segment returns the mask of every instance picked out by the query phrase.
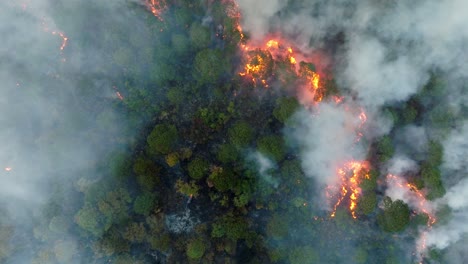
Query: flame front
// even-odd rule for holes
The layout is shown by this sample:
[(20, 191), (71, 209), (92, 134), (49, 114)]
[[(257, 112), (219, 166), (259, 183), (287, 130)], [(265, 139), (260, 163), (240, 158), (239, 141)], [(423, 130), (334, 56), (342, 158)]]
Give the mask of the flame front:
[(418, 240), (416, 248), (418, 255), (417, 257), (421, 260), (423, 255), (427, 250), (426, 239), (427, 233), (431, 230), (433, 225), (438, 221), (435, 215), (431, 204), (425, 197), (424, 193), (418, 189), (416, 185), (408, 182), (402, 178), (392, 174), (388, 174), (386, 180), (388, 185), (395, 187), (407, 194), (406, 198), (409, 202), (411, 207), (418, 213), (423, 213), (428, 217), (425, 230), (422, 230)]
[(361, 194), (361, 190), (359, 186), (361, 182), (365, 179), (369, 179), (370, 177), (369, 173), (370, 169), (367, 161), (351, 161), (346, 163), (336, 171), (340, 178), (340, 183), (339, 192), (333, 191), (333, 186), (327, 186), (327, 196), (330, 198), (336, 197), (336, 193), (339, 193), (336, 201), (333, 206), (332, 212), (330, 215), (332, 218), (335, 217), (337, 209), (347, 197), (349, 200), (349, 209), (353, 218), (356, 220), (357, 216), (356, 212), (358, 200)]
[(167, 6), (166, 2), (163, 0), (158, 1), (156, 0), (145, 0), (145, 4), (150, 12), (157, 18), (161, 21), (163, 21), (163, 18), (161, 17), (162, 13), (166, 10)]

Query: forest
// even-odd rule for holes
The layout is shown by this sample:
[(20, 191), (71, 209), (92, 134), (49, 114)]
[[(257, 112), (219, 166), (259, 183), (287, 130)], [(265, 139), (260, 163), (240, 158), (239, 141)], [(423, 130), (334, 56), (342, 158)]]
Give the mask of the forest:
[[(24, 54), (41, 62), (25, 67), (20, 48), (10, 55), (1, 54), (8, 63), (1, 62), (5, 86), (4, 93), (12, 98), (3, 111), (15, 117), (10, 125), (22, 133), (20, 158), (8, 158), (13, 165), (3, 172), (6, 177), (30, 182), (43, 198), (15, 198), (2, 189), (0, 208), (0, 263), (292, 263), (446, 263), (450, 250), (425, 241), (432, 231), (449, 223), (458, 212), (443, 200), (450, 199), (455, 182), (444, 180), (444, 166), (448, 153), (445, 145), (453, 130), (466, 120), (468, 107), (455, 108), (442, 99), (450, 92), (450, 77), (441, 69), (431, 69), (416, 91), (402, 99), (364, 105), (358, 92), (338, 78), (340, 60), (322, 63), (346, 45), (346, 32), (337, 32), (320, 47), (300, 47), (291, 35), (274, 32), (260, 39), (261, 33), (242, 29), (243, 15), (236, 1), (153, 0), (149, 1), (115, 1), (120, 4), (88, 3), (55, 1), (51, 13), (55, 23), (63, 32), (38, 30), (48, 38), (41, 51)], [(13, 12), (27, 23), (38, 24), (40, 20), (28, 19), (31, 8), (5, 4), (5, 12)], [(287, 6), (277, 16), (289, 17), (299, 7), (287, 0)], [(425, 141), (416, 133), (421, 126), (426, 128)], [(412, 158), (411, 166), (401, 164), (402, 156)], [(43, 60), (39, 52), (56, 55)], [(330, 119), (338, 124), (331, 127)]]

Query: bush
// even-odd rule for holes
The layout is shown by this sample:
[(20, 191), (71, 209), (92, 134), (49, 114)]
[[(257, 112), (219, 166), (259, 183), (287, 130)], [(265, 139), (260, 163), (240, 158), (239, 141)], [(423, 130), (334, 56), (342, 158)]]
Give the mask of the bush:
[(228, 131), (228, 134), (230, 142), (236, 146), (241, 147), (248, 145), (252, 139), (253, 135), (253, 131), (250, 125), (247, 123), (243, 121), (239, 121), (233, 125)]
[(283, 98), (279, 98), (276, 102), (276, 106), (273, 112), (274, 117), (280, 121), (280, 122), (285, 123), (300, 107), (300, 105), (298, 101), (293, 97), (281, 97)]
[(404, 230), (407, 226), (409, 222), (410, 218), (410, 211), (408, 205), (401, 200), (397, 200), (393, 202), (389, 197), (384, 197), (384, 210), (379, 214), (377, 218), (379, 226), (386, 232), (398, 232)]
[(154, 206), (155, 199), (155, 195), (149, 192), (146, 192), (136, 197), (133, 207), (134, 207), (134, 211), (135, 213), (147, 216), (150, 213)]
[(205, 159), (199, 158), (195, 158), (189, 163), (188, 168), (188, 172), (190, 177), (196, 180), (200, 180), (202, 178), (207, 174), (209, 167), (209, 163)]
[(195, 239), (191, 241), (190, 241), (187, 246), (186, 253), (188, 257), (188, 258), (196, 260), (201, 258), (204, 254), (206, 250), (205, 242), (200, 239)]
[(267, 136), (262, 138), (257, 141), (257, 147), (260, 152), (272, 158), (277, 162), (281, 161), (284, 157), (285, 156), (284, 145), (283, 139), (279, 136)]
[(166, 154), (170, 153), (173, 149), (178, 139), (178, 133), (176, 127), (173, 125), (163, 124), (159, 124), (155, 126), (155, 127), (148, 137), (147, 140), (150, 152), (153, 154), (157, 153)]

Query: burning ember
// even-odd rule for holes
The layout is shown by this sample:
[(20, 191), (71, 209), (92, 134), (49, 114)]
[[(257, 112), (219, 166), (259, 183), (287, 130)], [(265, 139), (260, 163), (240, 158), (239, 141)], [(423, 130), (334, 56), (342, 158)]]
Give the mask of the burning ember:
[(356, 219), (357, 217), (356, 212), (356, 208), (358, 199), (361, 194), (361, 190), (359, 186), (361, 182), (365, 179), (370, 179), (369, 171), (370, 170), (368, 162), (364, 161), (351, 161), (346, 163), (336, 171), (340, 178), (340, 183), (339, 188), (332, 186), (327, 186), (327, 195), (330, 199), (338, 196), (336, 201), (333, 206), (332, 212), (330, 216), (335, 217), (337, 208), (343, 203), (346, 199), (349, 203), (348, 207), (350, 211), (353, 218)]
[(420, 190), (413, 184), (409, 183), (403, 178), (392, 174), (387, 174), (386, 181), (390, 188), (396, 188), (399, 193), (403, 193), (404, 197), (405, 198), (401, 199), (408, 203), (411, 208), (417, 213), (421, 213), (427, 215), (426, 229), (422, 230), (416, 246), (418, 254), (418, 257), (422, 258), (422, 255), (427, 251), (426, 239), (427, 233), (437, 221), (437, 219), (433, 211), (432, 205), (425, 197), (424, 193)]
[(56, 31), (53, 31), (52, 33), (53, 35), (57, 35), (61, 37), (62, 39), (62, 43), (60, 47), (61, 52), (62, 51), (64, 50), (66, 46), (68, 41), (68, 37), (65, 36), (64, 33)]
[(163, 21), (163, 18), (161, 17), (162, 13), (166, 10), (167, 6), (166, 2), (163, 0), (158, 1), (156, 0), (145, 0), (145, 4), (149, 11), (157, 18), (161, 21)]

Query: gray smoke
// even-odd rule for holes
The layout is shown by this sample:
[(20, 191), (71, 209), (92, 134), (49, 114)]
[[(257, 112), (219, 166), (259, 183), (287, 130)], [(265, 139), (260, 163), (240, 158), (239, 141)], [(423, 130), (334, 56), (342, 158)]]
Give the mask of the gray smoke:
[[(244, 13), (244, 28), (254, 30), (251, 35), (258, 39), (267, 33), (279, 31), (293, 39), (303, 51), (320, 48), (327, 50), (329, 45), (337, 46), (333, 53), (335, 70), (334, 74), (340, 86), (351, 90), (356, 103), (364, 107), (370, 116), (368, 124), (373, 127), (378, 127), (384, 117), (378, 113), (382, 106), (403, 102), (416, 93), (427, 83), (432, 72), (439, 74), (446, 79), (446, 92), (436, 99), (441, 108), (448, 109), (454, 114), (457, 120), (465, 120), (464, 111), (468, 105), (466, 80), (468, 76), (468, 53), (466, 49), (468, 42), (468, 17), (466, 13), (468, 2), (463, 0), (423, 1), (355, 1), (345, 0), (323, 1), (304, 1), (290, 2), (287, 7), (276, 11), (275, 16), (256, 15), (263, 12), (256, 1), (240, 1), (242, 9), (251, 9)], [(456, 126), (441, 132), (429, 118), (419, 127), (409, 127), (398, 132), (396, 151), (397, 156), (411, 148), (417, 162), (425, 155), (428, 140), (438, 140), (444, 143), (443, 181), (451, 188), (441, 200), (454, 210), (453, 219), (446, 224), (433, 229), (429, 234), (429, 243), (439, 248), (444, 248), (461, 239), (468, 229), (465, 224), (468, 208), (454, 201), (463, 201), (466, 191), (466, 151), (468, 130), (462, 121), (456, 121)], [(346, 114), (340, 111), (340, 106), (327, 105), (317, 112), (303, 112), (296, 114), (302, 121), (294, 136), (301, 147), (304, 170), (324, 183), (333, 182), (333, 164), (344, 158), (362, 158), (364, 153), (354, 150), (355, 146), (351, 140), (353, 134), (345, 128), (344, 121)], [(401, 161), (395, 161), (389, 167), (399, 171), (404, 168)], [(365, 132), (368, 138), (375, 137), (375, 130)], [(272, 12), (280, 7), (276, 4), (267, 7)], [(414, 164), (411, 159), (405, 158), (408, 164)], [(463, 254), (455, 254), (460, 259)]]
[[(13, 238), (20, 238), (33, 229), (36, 240), (20, 245), (12, 238), (11, 245), (15, 252), (7, 263), (30, 263), (41, 246), (55, 252), (57, 260), (63, 263), (71, 263), (72, 255), (78, 262), (78, 237), (66, 232), (58, 234), (52, 231), (35, 229), (44, 219), (44, 215), (50, 213), (49, 201), (53, 196), (56, 202), (63, 201), (63, 205), (58, 205), (58, 215), (52, 218), (54, 222), (73, 224), (73, 219), (63, 219), (59, 213), (73, 201), (73, 190), (69, 191), (60, 188), (74, 188), (68, 183), (85, 175), (93, 181), (103, 177), (96, 169), (96, 163), (116, 147), (109, 145), (115, 135), (122, 132), (125, 123), (125, 119), (118, 119), (111, 104), (118, 100), (111, 80), (106, 77), (90, 78), (90, 82), (83, 82), (84, 76), (113, 74), (109, 61), (109, 53), (92, 43), (105, 36), (88, 34), (95, 28), (88, 27), (94, 18), (92, 12), (100, 13), (101, 22), (112, 22), (117, 25), (119, 20), (135, 27), (142, 23), (136, 16), (132, 22), (128, 13), (121, 12), (127, 3), (123, 0), (89, 4), (86, 9), (79, 1), (34, 0), (30, 1), (1, 1), (0, 6), (0, 32), (3, 40), (0, 49), (0, 103), (0, 140), (2, 148), (0, 155), (0, 205), (2, 213), (1, 227), (13, 227)], [(68, 41), (61, 51), (66, 36)], [(2, 248), (1, 261), (6, 248)], [(84, 48), (85, 41), (91, 44)], [(2, 230), (2, 240), (6, 239)]]

